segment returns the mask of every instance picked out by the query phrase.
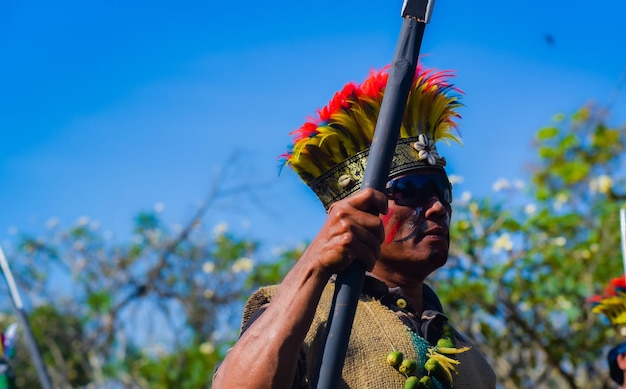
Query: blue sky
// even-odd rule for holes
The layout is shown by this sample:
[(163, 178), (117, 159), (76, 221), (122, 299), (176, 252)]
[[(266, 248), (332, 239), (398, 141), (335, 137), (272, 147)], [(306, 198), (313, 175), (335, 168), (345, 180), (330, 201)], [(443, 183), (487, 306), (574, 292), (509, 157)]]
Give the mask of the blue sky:
[[(53, 217), (66, 227), (85, 215), (121, 239), (128, 234), (134, 214), (163, 203), (162, 216), (171, 224), (186, 222), (221, 170), (225, 186), (246, 183), (260, 189), (255, 198), (234, 195), (213, 206), (207, 223), (227, 222), (233, 231), (277, 245), (289, 245), (312, 237), (325, 218), (322, 206), (289, 169), (278, 175), (278, 157), (290, 142), (289, 134), (348, 81), (361, 81), (371, 69), (380, 69), (392, 59), (401, 23), (401, 1), (359, 0), (301, 2), (133, 1), (7, 1), (0, 2), (0, 243), (5, 244), (17, 232), (39, 231)], [(456, 83), (466, 93), (460, 126), (465, 146), (441, 147), (452, 173), (465, 177), (460, 189), (479, 194), (490, 194), (492, 183), (501, 177), (512, 180), (527, 178), (526, 165), (532, 161), (531, 140), (537, 129), (548, 124), (555, 113), (570, 113), (589, 101), (613, 104), (614, 124), (626, 122), (626, 91), (616, 89), (626, 69), (626, 3), (621, 1), (476, 2), (438, 0), (430, 23), (427, 27), (421, 51), (425, 66), (456, 70)]]

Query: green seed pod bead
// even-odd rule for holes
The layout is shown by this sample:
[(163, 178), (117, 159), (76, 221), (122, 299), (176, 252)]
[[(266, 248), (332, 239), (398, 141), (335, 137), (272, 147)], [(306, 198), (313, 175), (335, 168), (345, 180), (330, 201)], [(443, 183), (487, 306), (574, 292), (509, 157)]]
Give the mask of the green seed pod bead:
[(424, 389), (434, 389), (434, 385), (430, 377), (428, 376), (423, 376), (419, 381), (423, 386)]
[(417, 363), (415, 360), (409, 359), (404, 359), (401, 363), (398, 369), (400, 372), (408, 376), (412, 374), (416, 371), (417, 367)]
[(411, 376), (407, 378), (405, 382), (404, 389), (418, 389), (419, 387), (419, 382), (418, 378), (414, 376)]
[(424, 366), (425, 368), (428, 372), (432, 372), (434, 370), (438, 367), (439, 363), (435, 358), (429, 358), (426, 362)]
[(388, 354), (386, 359), (387, 363), (391, 366), (396, 367), (402, 362), (403, 358), (403, 353), (399, 351), (393, 351)]
[(455, 346), (453, 340), (448, 337), (444, 337), (440, 339), (439, 339), (437, 343), (437, 347), (448, 348), (454, 348)]

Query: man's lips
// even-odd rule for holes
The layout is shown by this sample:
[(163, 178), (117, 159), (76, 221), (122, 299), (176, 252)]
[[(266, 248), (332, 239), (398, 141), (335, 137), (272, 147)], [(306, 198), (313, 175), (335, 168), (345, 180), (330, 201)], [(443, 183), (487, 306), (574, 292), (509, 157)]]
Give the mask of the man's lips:
[(399, 239), (398, 241), (404, 241), (412, 239), (419, 241), (424, 239), (438, 241), (447, 241), (449, 236), (448, 229), (443, 227), (437, 226), (432, 227), (422, 230), (417, 228), (411, 233), (403, 239)]
[(438, 227), (433, 227), (428, 229), (424, 231), (422, 231), (421, 235), (426, 236), (440, 236), (447, 237), (449, 233), (448, 229), (447, 228), (436, 226)]

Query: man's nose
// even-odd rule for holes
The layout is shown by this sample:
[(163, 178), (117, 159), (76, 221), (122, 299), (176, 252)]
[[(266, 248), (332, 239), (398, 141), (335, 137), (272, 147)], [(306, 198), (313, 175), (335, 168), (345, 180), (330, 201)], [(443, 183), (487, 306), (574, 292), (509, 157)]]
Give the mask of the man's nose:
[(430, 213), (431, 214), (442, 214), (448, 211), (445, 205), (443, 200), (439, 199), (439, 197), (435, 195), (434, 194), (427, 204), (427, 206), (425, 212), (425, 216), (428, 217)]

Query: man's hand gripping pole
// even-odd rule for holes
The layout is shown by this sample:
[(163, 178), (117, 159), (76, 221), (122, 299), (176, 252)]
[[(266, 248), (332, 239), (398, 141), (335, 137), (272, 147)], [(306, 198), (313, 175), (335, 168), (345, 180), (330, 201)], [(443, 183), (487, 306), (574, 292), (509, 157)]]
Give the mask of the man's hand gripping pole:
[[(430, 20), (435, 0), (404, 0), (401, 16), (403, 21), (395, 54), (389, 70), (388, 79), (379, 114), (361, 188), (373, 188), (383, 192), (386, 184), (408, 97), (414, 77), (425, 26)], [(335, 292), (326, 327), (326, 337), (316, 381), (313, 387), (319, 389), (333, 389), (338, 387), (340, 380), (349, 339), (359, 297), (364, 281), (365, 270), (362, 263), (356, 259), (345, 271), (338, 275), (335, 287)], [(379, 209), (371, 209), (372, 214), (379, 214)]]

